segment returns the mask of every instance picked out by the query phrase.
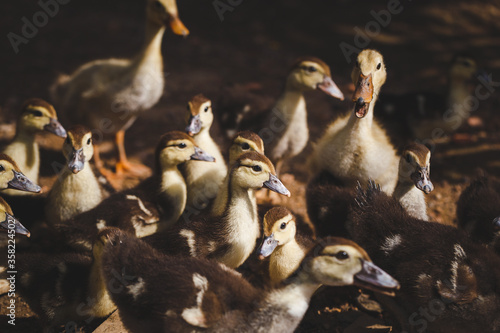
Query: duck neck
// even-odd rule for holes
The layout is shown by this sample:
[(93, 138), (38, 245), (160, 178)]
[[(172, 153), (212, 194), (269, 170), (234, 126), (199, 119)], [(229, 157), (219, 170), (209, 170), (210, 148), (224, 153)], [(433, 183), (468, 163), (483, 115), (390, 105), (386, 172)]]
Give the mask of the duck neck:
[(428, 220), (425, 198), (424, 193), (420, 190), (411, 182), (405, 182), (400, 180), (397, 184), (395, 189), (393, 193), (393, 197), (400, 202), (400, 203), (410, 216), (423, 220)]
[(285, 123), (285, 125), (289, 125), (293, 121), (301, 121), (306, 119), (306, 105), (304, 96), (303, 91), (295, 87), (290, 83), (288, 81), (282, 94), (277, 101), (273, 109), (272, 114), (278, 113), (279, 120)]
[(228, 206), (229, 195), (230, 191), (230, 175), (228, 172), (228, 174), (225, 178), (222, 185), (221, 186), (213, 203), (211, 210), (211, 215), (214, 216), (218, 217), (222, 216), (225, 212)]
[(161, 51), (161, 46), (163, 37), (165, 30), (165, 26), (156, 24), (152, 22), (148, 21), (146, 25), (145, 39), (145, 43), (140, 53), (135, 59), (131, 65), (134, 66), (139, 70), (143, 69), (148, 70), (154, 73), (153, 71), (163, 72), (163, 61)]
[[(35, 139), (35, 133), (18, 128), (16, 134), (12, 142), (5, 148), (3, 152), (15, 160), (18, 166), (29, 179), (35, 182), (38, 182), (39, 167), (40, 163), (39, 152), (39, 146)], [(16, 191), (25, 194), (31, 194), (26, 192)]]
[(448, 89), (448, 106), (453, 106), (459, 104), (463, 104), (465, 99), (469, 96), (469, 91), (467, 83), (468, 80), (460, 77), (456, 78), (450, 78)]
[(304, 252), (300, 246), (296, 241), (294, 237), (292, 240), (275, 249), (270, 259), (270, 276), (273, 284), (277, 284), (288, 277), (292, 273), (297, 269), (300, 263), (304, 256)]
[(184, 178), (176, 165), (171, 165), (164, 169), (160, 177), (161, 178), (159, 191), (160, 205), (166, 208), (168, 212), (168, 218), (164, 225), (168, 226), (174, 223), (178, 220), (185, 208), (186, 204), (187, 190)]
[(346, 127), (351, 131), (352, 135), (362, 138), (370, 137), (372, 128), (373, 120), (374, 108), (377, 98), (378, 92), (376, 93), (374, 92), (372, 101), (371, 101), (366, 114), (364, 118), (358, 118), (353, 109), (352, 111)]
[(100, 256), (95, 256), (91, 268), (88, 290), (90, 291), (89, 299), (92, 304), (92, 310), (94, 315), (99, 317), (103, 317), (107, 315), (113, 311), (116, 307), (112, 301), (108, 292), (107, 291), (106, 282), (103, 276), (101, 267), (102, 265), (102, 260)]

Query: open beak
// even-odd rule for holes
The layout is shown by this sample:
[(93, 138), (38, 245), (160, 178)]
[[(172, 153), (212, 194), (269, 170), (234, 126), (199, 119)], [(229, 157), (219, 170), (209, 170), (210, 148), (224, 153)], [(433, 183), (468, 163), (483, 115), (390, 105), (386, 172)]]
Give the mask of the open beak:
[(16, 234), (24, 235), (28, 237), (30, 237), (30, 233), (28, 229), (27, 229), (13, 216), (7, 213), (5, 213), (6, 217), (6, 221), (0, 222), (0, 227), (8, 231), (9, 230), (14, 230)]
[(493, 226), (495, 231), (500, 231), (500, 216), (496, 217), (493, 221)]
[(67, 134), (65, 129), (64, 128), (59, 122), (58, 120), (54, 118), (50, 118), (50, 123), (44, 126), (44, 130), (45, 130), (58, 136), (64, 138), (66, 138)]
[(76, 174), (82, 170), (83, 170), (85, 162), (85, 157), (83, 153), (83, 148), (79, 148), (81, 149), (71, 151), (71, 155), (68, 164), (68, 168), (75, 174)]
[(365, 117), (368, 111), (369, 105), (373, 98), (373, 92), (372, 75), (365, 76), (361, 72), (358, 80), (357, 85), (353, 94), (352, 101), (355, 102), (355, 113), (358, 118), (362, 118)]
[(270, 173), (269, 174), (269, 180), (264, 182), (263, 186), (273, 191), (286, 196), (290, 197), (290, 192), (276, 176)]
[(360, 287), (391, 296), (395, 296), (395, 290), (399, 290), (400, 286), (399, 282), (380, 268), (371, 262), (361, 259), (362, 263), (362, 270), (354, 276), (354, 284)]
[(269, 236), (264, 238), (264, 239), (259, 252), (259, 259), (262, 260), (272, 254), (272, 253), (277, 246), (278, 245), (278, 241), (274, 239), (274, 233)]
[(317, 88), (321, 89), (323, 91), (329, 95), (333, 97), (337, 98), (341, 100), (344, 100), (344, 96), (343, 94), (335, 83), (330, 76), (325, 75), (322, 83), (318, 84)]
[(169, 23), (172, 31), (177, 35), (181, 35), (185, 37), (189, 35), (189, 31), (184, 25), (177, 15), (170, 15)]
[(187, 127), (186, 126), (185, 132), (188, 133), (189, 136), (194, 136), (194, 135), (199, 133), (201, 129), (202, 125), (202, 122), (199, 114), (194, 116), (190, 116)]
[(427, 168), (423, 168), (419, 171), (421, 172), (416, 172), (416, 176), (414, 180), (415, 186), (426, 194), (428, 194), (432, 191), (433, 191), (434, 187), (431, 181), (428, 176)]
[(211, 162), (215, 162), (216, 160), (214, 157), (208, 154), (198, 147), (194, 147), (195, 149), (195, 153), (189, 158), (192, 160), (206, 161)]
[(8, 182), (8, 188), (24, 191), (37, 193), (41, 192), (41, 187), (35, 184), (25, 176), (22, 172), (18, 172), (14, 170), (13, 169), (14, 177), (14, 178)]

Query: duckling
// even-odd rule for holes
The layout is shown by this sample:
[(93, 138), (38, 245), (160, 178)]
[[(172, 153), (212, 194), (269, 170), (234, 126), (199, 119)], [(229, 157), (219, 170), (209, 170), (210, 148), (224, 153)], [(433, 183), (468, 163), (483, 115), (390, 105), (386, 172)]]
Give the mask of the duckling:
[[(115, 279), (104, 280), (102, 273), (102, 257), (104, 246), (111, 234), (115, 231), (112, 227), (104, 230), (94, 242), (92, 255), (77, 253), (47, 254), (41, 253), (32, 253), (20, 254), (17, 261), (18, 271), (16, 287), (22, 298), (38, 316), (46, 332), (50, 332), (59, 326), (65, 325), (66, 331), (76, 331), (77, 324), (81, 323), (90, 324), (98, 318), (106, 317), (116, 308), (106, 288), (107, 280), (111, 284), (119, 281)], [(119, 274), (122, 270), (114, 273)]]
[[(4, 199), (0, 197), (0, 232), (8, 233), (10, 236), (14, 233), (19, 235), (23, 235), (30, 238), (30, 233), (28, 229), (23, 226), (21, 222), (20, 222), (15, 218), (11, 208), (8, 204)], [(0, 245), (2, 242), (2, 238), (6, 238), (1, 236), (0, 237)]]
[(229, 151), (229, 166), (232, 167), (239, 157), (244, 153), (254, 151), (264, 155), (264, 145), (263, 141), (260, 136), (255, 133), (251, 131), (240, 131), (234, 135)]
[(63, 145), (63, 153), (66, 159), (66, 166), (59, 175), (48, 196), (45, 209), (47, 221), (52, 224), (56, 224), (61, 223), (83, 212), (85, 212), (97, 206), (104, 198), (108, 197), (110, 193), (100, 184), (93, 172), (89, 162), (93, 157), (92, 133), (89, 129), (81, 125), (77, 125), (68, 130), (68, 135)]
[(449, 135), (456, 131), (469, 116), (467, 99), (471, 93), (469, 85), (469, 81), (475, 76), (479, 74), (476, 61), (469, 56), (463, 55), (456, 55), (451, 62), (448, 75), (448, 88), (446, 94), (440, 94), (431, 92), (408, 93), (400, 95), (393, 95), (381, 94), (379, 102), (375, 111), (378, 116), (382, 116), (386, 120), (390, 120), (397, 121), (397, 126), (405, 129), (407, 133), (412, 133), (412, 138), (417, 138), (421, 140), (432, 139), (438, 138), (444, 135)]
[[(332, 286), (357, 285), (390, 294), (399, 286), (398, 282), (373, 264), (362, 248), (350, 241), (338, 238), (328, 238), (317, 242), (296, 271), (276, 289), (266, 290), (253, 287), (238, 273), (222, 264), (205, 259), (185, 257), (181, 258), (164, 255), (156, 251), (143, 241), (121, 232), (109, 239), (104, 251), (102, 266), (104, 276), (112, 282), (116, 279), (116, 272), (121, 272), (118, 278), (126, 277), (130, 282), (119, 292), (109, 292), (117, 307), (125, 327), (132, 332), (293, 332), (307, 310), (309, 301), (314, 292), (323, 284)], [(112, 286), (117, 284), (107, 283)]]
[(183, 169), (188, 190), (187, 201), (187, 205), (205, 208), (209, 199), (215, 198), (218, 190), (222, 183), (227, 173), (227, 167), (218, 146), (214, 141), (210, 135), (210, 129), (214, 118), (211, 101), (201, 94), (193, 97), (188, 104), (188, 109), (189, 117), (186, 132), (193, 137), (197, 145), (206, 152), (215, 158), (215, 162), (208, 165), (189, 161), (184, 164)]
[(0, 153), (0, 189), (3, 193), (8, 189), (14, 189), (20, 191), (25, 191), (30, 192), (37, 193), (41, 192), (41, 187), (35, 184), (23, 174), (19, 168), (14, 160), (6, 154)]
[(276, 102), (272, 110), (257, 115), (245, 117), (240, 115), (239, 129), (252, 129), (263, 138), (266, 147), (267, 155), (276, 165), (278, 175), (283, 161), (298, 155), (305, 147), (309, 138), (309, 132), (307, 124), (307, 113), (304, 92), (320, 89), (329, 95), (343, 100), (344, 96), (332, 79), (329, 66), (323, 60), (313, 57), (302, 57), (296, 60), (286, 79), (285, 87), (283, 92)]
[[(64, 76), (59, 78), (52, 87), (53, 98), (69, 119), (75, 124), (82, 124), (90, 128), (102, 140), (103, 136), (114, 135), (119, 154), (119, 161), (116, 165), (116, 174), (126, 171), (142, 175), (146, 171), (144, 166), (131, 164), (127, 158), (124, 147), (124, 138), (125, 132), (142, 112), (154, 106), (163, 94), (164, 86), (163, 61), (161, 53), (161, 44), (165, 29), (165, 25), (169, 23), (171, 28), (174, 33), (186, 36), (189, 32), (180, 20), (178, 16), (177, 6), (175, 0), (147, 0), (146, 11), (147, 19), (145, 37), (145, 44), (138, 54), (133, 59), (118, 59), (98, 60), (82, 65), (70, 76)], [(104, 167), (96, 149), (96, 165), (108, 176), (112, 176)]]
[[(313, 223), (318, 234), (322, 236), (331, 235), (349, 237), (345, 227), (345, 222), (355, 201), (356, 193), (354, 189), (346, 187), (328, 172), (323, 172), (308, 184), (306, 192), (307, 209), (310, 219)], [(422, 144), (413, 143), (406, 146), (400, 159), (398, 181), (393, 196), (405, 209), (410, 216), (423, 220), (428, 220), (427, 209), (425, 195), (435, 189), (430, 179), (430, 150)]]
[(255, 194), (255, 190), (264, 187), (283, 195), (289, 196), (290, 192), (276, 176), (274, 167), (268, 158), (258, 152), (249, 152), (240, 156), (229, 172), (219, 192), (210, 213), (194, 217), (189, 214), (184, 214), (174, 227), (144, 239), (152, 246), (167, 254), (178, 255), (186, 255), (196, 257), (204, 257), (218, 261), (232, 268), (238, 267), (248, 258), (255, 248), (256, 242), (260, 235), (260, 227)]
[(383, 193), (372, 181), (367, 190), (358, 189), (357, 203), (349, 220), (349, 230), (354, 241), (364, 247), (375, 262), (401, 282), (401, 289), (395, 300), (399, 308), (407, 312), (403, 317), (403, 330), (409, 332), (411, 327), (412, 331), (453, 332), (500, 332), (500, 257), (490, 250), (472, 241), (464, 232), (453, 227), (432, 222), (424, 221), (411, 217), (397, 201)]
[[(26, 101), (22, 107), (22, 112), (17, 123), (16, 133), (13, 141), (4, 148), (3, 152), (11, 157), (30, 180), (38, 184), (40, 162), (39, 146), (36, 140), (36, 134), (44, 131), (52, 133), (62, 138), (66, 138), (66, 131), (58, 121), (56, 112), (53, 106), (42, 99), (33, 98)], [(32, 192), (18, 191), (9, 190), (4, 193), (10, 196), (21, 196), (32, 195)]]
[(274, 286), (276, 286), (291, 275), (296, 270), (308, 251), (312, 246), (314, 242), (312, 238), (307, 237), (298, 232), (294, 215), (286, 207), (274, 207), (266, 213), (263, 220), (264, 224), (264, 239), (259, 251), (259, 255), (261, 259), (270, 257), (269, 264), (269, 273), (270, 283)]
[(457, 211), (458, 226), (469, 234), (474, 239), (486, 245), (490, 246), (500, 255), (500, 182), (485, 173), (483, 173), (471, 182), (471, 183), (461, 194), (457, 204)]
[(356, 87), (352, 100), (355, 104), (351, 114), (336, 120), (330, 125), (323, 136), (319, 140), (309, 161), (310, 168), (313, 175), (317, 175), (323, 171), (327, 171), (337, 178), (348, 187), (354, 188), (357, 181), (366, 182), (370, 179), (374, 179), (386, 193), (392, 194), (398, 181), (397, 174), (399, 159), (394, 148), (384, 130), (373, 118), (373, 110), (381, 88), (386, 79), (386, 69), (382, 55), (375, 50), (365, 49), (358, 55), (356, 65), (353, 69), (351, 77)]
[(113, 226), (118, 227), (139, 237), (144, 237), (160, 231), (172, 225), (179, 219), (185, 208), (187, 191), (183, 176), (177, 166), (189, 160), (212, 161), (215, 159), (196, 146), (194, 141), (188, 134), (178, 131), (171, 131), (163, 135), (157, 146), (155, 155), (156, 165), (155, 174), (134, 188), (111, 195), (94, 208), (78, 215), (61, 225), (56, 225), (56, 229), (63, 235), (63, 239), (68, 245), (85, 250), (90, 250), (92, 240), (100, 230), (107, 226)]

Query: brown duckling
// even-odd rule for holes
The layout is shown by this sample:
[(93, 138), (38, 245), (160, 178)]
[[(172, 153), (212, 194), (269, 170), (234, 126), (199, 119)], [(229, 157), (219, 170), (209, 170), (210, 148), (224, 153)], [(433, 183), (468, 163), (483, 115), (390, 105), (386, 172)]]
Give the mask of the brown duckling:
[(333, 286), (356, 285), (391, 294), (399, 286), (398, 282), (373, 264), (363, 249), (351, 241), (338, 238), (328, 238), (317, 242), (313, 248), (306, 256), (297, 270), (276, 289), (266, 290), (253, 287), (238, 273), (222, 264), (210, 260), (186, 257), (171, 257), (160, 253), (141, 240), (121, 232), (109, 238), (104, 253), (102, 264), (103, 274), (110, 281), (116, 280), (116, 272), (121, 273), (120, 277), (127, 278), (128, 284), (118, 292), (110, 292), (112, 299), (118, 307), (121, 318), (126, 328), (131, 332), (293, 332), (307, 310), (309, 299), (321, 284)]
[[(22, 107), (22, 112), (17, 122), (16, 133), (13, 141), (4, 148), (3, 152), (12, 158), (27, 177), (33, 182), (38, 183), (40, 164), (40, 156), (39, 147), (36, 138), (36, 134), (42, 132), (49, 132), (63, 138), (66, 138), (66, 131), (59, 122), (56, 112), (53, 106), (42, 99), (33, 98), (26, 101)], [(32, 195), (32, 192), (18, 191), (9, 190), (4, 193), (10, 196), (21, 196)]]
[(214, 259), (232, 268), (238, 267), (248, 258), (255, 248), (256, 242), (260, 235), (260, 227), (255, 194), (255, 190), (265, 187), (280, 194), (288, 196), (291, 194), (276, 176), (274, 167), (267, 157), (257, 152), (249, 152), (240, 156), (230, 170), (218, 194), (210, 213), (200, 215), (195, 217), (185, 213), (175, 226), (163, 233), (159, 233), (144, 239), (154, 247), (167, 254), (176, 255), (184, 255)]
[(63, 145), (62, 151), (66, 160), (66, 167), (62, 169), (48, 196), (45, 209), (47, 221), (52, 224), (56, 224), (61, 223), (83, 212), (85, 212), (97, 206), (102, 200), (110, 195), (106, 188), (100, 183), (94, 174), (90, 164), (93, 155), (92, 132), (87, 128), (81, 125), (77, 125), (68, 130), (67, 137)]
[(485, 173), (484, 173), (471, 182), (471, 183), (461, 194), (457, 204), (457, 210), (458, 226), (469, 234), (474, 239), (486, 245), (490, 246), (500, 255), (500, 182)]
[(194, 140), (185, 133), (178, 131), (171, 131), (162, 136), (157, 146), (155, 154), (156, 165), (155, 174), (150, 178), (142, 182), (134, 188), (114, 194), (104, 200), (96, 207), (75, 217), (56, 227), (64, 236), (64, 241), (69, 244), (78, 248), (82, 247), (88, 251), (91, 246), (91, 241), (102, 228), (109, 226), (118, 227), (134, 234), (138, 237), (144, 237), (165, 229), (173, 224), (179, 219), (185, 208), (187, 191), (184, 179), (177, 166), (189, 160), (213, 161), (213, 157), (209, 156), (196, 146)]
[(348, 228), (354, 241), (363, 246), (371, 257), (382, 267), (401, 282), (401, 289), (395, 300), (400, 311), (406, 312), (400, 317), (404, 331), (461, 332), (500, 332), (500, 257), (490, 250), (472, 241), (463, 231), (453, 227), (437, 223), (424, 221), (411, 217), (397, 200), (386, 195), (372, 181), (367, 190), (358, 189), (357, 203), (350, 218)]
[[(126, 131), (141, 113), (149, 109), (157, 103), (163, 94), (164, 86), (163, 60), (161, 52), (161, 45), (166, 25), (170, 25), (172, 32), (186, 36), (189, 32), (179, 19), (175, 0), (146, 0), (146, 20), (145, 43), (137, 55), (131, 59), (116, 59), (96, 60), (82, 65), (70, 76), (62, 76), (55, 83), (52, 88), (53, 99), (73, 124), (82, 124), (90, 128), (96, 136), (96, 141), (101, 140), (109, 135), (113, 135), (119, 152), (119, 161), (116, 165), (116, 173), (126, 171), (140, 175), (147, 171), (144, 166), (137, 164), (133, 165), (128, 161), (124, 146), (124, 136)], [(103, 166), (96, 147), (96, 164), (100, 169), (101, 173), (111, 176)]]

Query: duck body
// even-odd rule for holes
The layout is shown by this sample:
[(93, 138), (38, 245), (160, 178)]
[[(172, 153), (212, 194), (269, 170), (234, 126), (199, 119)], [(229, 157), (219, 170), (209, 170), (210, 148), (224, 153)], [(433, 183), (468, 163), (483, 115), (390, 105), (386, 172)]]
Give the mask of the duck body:
[[(132, 332), (142, 332), (146, 329), (158, 332), (235, 332), (292, 332), (298, 324), (307, 309), (310, 297), (322, 282), (339, 285), (353, 283), (352, 276), (335, 280), (319, 275), (316, 280), (301, 272), (291, 281), (274, 290), (268, 291), (256, 288), (251, 285), (236, 272), (222, 264), (200, 258), (175, 258), (161, 254), (142, 241), (123, 234), (111, 240), (115, 245), (110, 244), (104, 255), (102, 264), (104, 276), (112, 278), (111, 272), (119, 267), (123, 267), (132, 280), (122, 292), (112, 294), (113, 300), (117, 305), (124, 324)], [(304, 265), (313, 270), (327, 270), (326, 263), (322, 265), (312, 259), (311, 266)], [(326, 248), (333, 243), (328, 241), (322, 244)], [(135, 254), (142, 252), (143, 256), (139, 257)], [(320, 257), (321, 249), (315, 254)]]
[[(354, 241), (362, 245), (380, 266), (384, 268), (402, 283), (401, 290), (395, 299), (398, 305), (409, 314), (418, 314), (404, 317), (403, 329), (428, 330), (439, 332), (470, 332), (476, 330), (495, 332), (500, 331), (500, 317), (498, 317), (500, 302), (499, 284), (500, 280), (500, 259), (491, 251), (471, 241), (465, 233), (453, 227), (417, 219), (410, 216), (397, 201), (383, 193), (372, 183), (366, 191), (360, 190), (357, 199), (360, 204), (353, 210), (348, 227)], [(432, 320), (424, 317), (428, 313), (432, 313)]]

